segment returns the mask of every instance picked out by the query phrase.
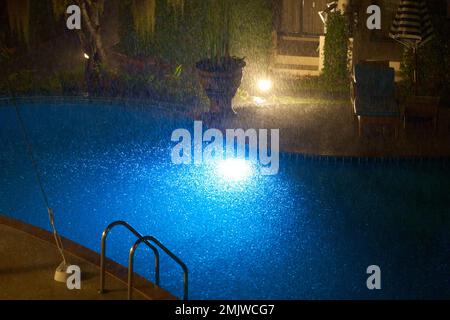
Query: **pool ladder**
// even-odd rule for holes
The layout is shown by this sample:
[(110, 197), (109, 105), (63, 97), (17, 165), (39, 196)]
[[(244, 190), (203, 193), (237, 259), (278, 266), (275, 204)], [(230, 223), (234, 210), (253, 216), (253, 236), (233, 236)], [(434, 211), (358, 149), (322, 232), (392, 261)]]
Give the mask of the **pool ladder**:
[(105, 293), (105, 266), (106, 244), (106, 240), (109, 233), (114, 227), (120, 225), (126, 228), (137, 237), (137, 239), (131, 248), (129, 253), (128, 276), (128, 299), (132, 300), (134, 258), (134, 254), (139, 245), (143, 243), (147, 245), (153, 252), (155, 257), (155, 283), (158, 287), (160, 283), (160, 273), (159, 252), (156, 247), (160, 248), (182, 268), (183, 272), (183, 299), (188, 301), (188, 269), (184, 262), (163, 245), (159, 240), (152, 236), (143, 236), (125, 221), (114, 221), (107, 226), (102, 233), (101, 242), (101, 254), (100, 267), (101, 271), (100, 276), (100, 286), (99, 293)]

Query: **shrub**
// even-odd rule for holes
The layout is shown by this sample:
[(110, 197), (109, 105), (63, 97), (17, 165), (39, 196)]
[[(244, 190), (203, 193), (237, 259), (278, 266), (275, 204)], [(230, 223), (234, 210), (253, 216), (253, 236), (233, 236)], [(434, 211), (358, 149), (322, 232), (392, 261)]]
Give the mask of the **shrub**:
[(1, 87), (4, 94), (8, 95), (11, 93), (17, 95), (42, 94), (46, 95), (51, 94), (56, 95), (61, 94), (62, 90), (61, 84), (58, 78), (55, 74), (45, 75), (36, 71), (32, 70), (25, 70), (10, 74), (2, 83)]
[(61, 71), (54, 73), (46, 74), (41, 71), (31, 70), (24, 70), (13, 73), (4, 78), (0, 83), (0, 90), (1, 94), (8, 95), (11, 93), (17, 95), (58, 95), (62, 94), (71, 95), (76, 95), (81, 94), (84, 90), (84, 71), (81, 67), (79, 70), (67, 71)]
[[(449, 23), (442, 17), (434, 15), (432, 18), (435, 32), (434, 37), (430, 42), (419, 48), (418, 53), (418, 69), (418, 95), (428, 95), (441, 96), (442, 100), (447, 102), (449, 101), (450, 81), (450, 55), (449, 51), (450, 47), (450, 41), (448, 36), (449, 28)], [(411, 50), (405, 49), (401, 66), (400, 71), (402, 79), (401, 88), (402, 86), (405, 95), (414, 94), (414, 88), (412, 80), (412, 76), (414, 64), (414, 57)]]
[(247, 0), (245, 1), (236, 1), (233, 11), (231, 29), (230, 54), (236, 56), (241, 57), (245, 57), (246, 65), (242, 82), (242, 88), (249, 89), (255, 83), (258, 78), (267, 75), (272, 45), (272, 12), (271, 1), (265, 0)]
[(333, 12), (328, 15), (326, 25), (326, 31), (324, 49), (324, 65), (322, 77), (326, 85), (332, 87), (338, 83), (341, 84), (347, 82), (349, 78), (348, 65), (348, 27), (347, 18), (338, 11), (337, 12)]
[(84, 85), (84, 68), (78, 68), (80, 69), (69, 71), (59, 71), (56, 75), (61, 86), (62, 93), (68, 95), (76, 95), (81, 93), (85, 90)]
[[(166, 0), (157, 0), (155, 33), (144, 38), (139, 37), (133, 25), (132, 15), (130, 9), (130, 0), (123, 0), (121, 4), (120, 16), (121, 28), (119, 50), (126, 55), (136, 57), (153, 57), (171, 65), (173, 69), (180, 65), (183, 69), (179, 80), (172, 78), (168, 74), (166, 78), (157, 80), (168, 86), (167, 90), (160, 90), (179, 97), (162, 97), (168, 99), (180, 100), (181, 96), (194, 97), (198, 103), (202, 103), (204, 96), (201, 88), (197, 83), (197, 73), (195, 69), (195, 62), (207, 57), (210, 51), (207, 39), (210, 34), (208, 27), (208, 9), (212, 1), (198, 0), (185, 1), (184, 15), (176, 15), (166, 4)], [(230, 56), (246, 57), (247, 66), (244, 70), (243, 84), (251, 82), (250, 75), (255, 76), (266, 72), (269, 60), (271, 42), (272, 20), (271, 0), (228, 0), (233, 2), (230, 27)]]

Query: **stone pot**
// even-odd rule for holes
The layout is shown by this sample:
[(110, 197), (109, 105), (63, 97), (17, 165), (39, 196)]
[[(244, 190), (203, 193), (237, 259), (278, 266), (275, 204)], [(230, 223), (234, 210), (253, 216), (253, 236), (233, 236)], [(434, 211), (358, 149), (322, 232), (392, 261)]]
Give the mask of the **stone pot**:
[(227, 114), (232, 113), (232, 100), (236, 93), (241, 83), (242, 75), (242, 71), (246, 64), (244, 60), (238, 58), (231, 57), (227, 58), (223, 58), (218, 62), (211, 59), (205, 59), (197, 62), (196, 67), (198, 71), (200, 79), (200, 82), (206, 93), (210, 101), (210, 112), (214, 113)]

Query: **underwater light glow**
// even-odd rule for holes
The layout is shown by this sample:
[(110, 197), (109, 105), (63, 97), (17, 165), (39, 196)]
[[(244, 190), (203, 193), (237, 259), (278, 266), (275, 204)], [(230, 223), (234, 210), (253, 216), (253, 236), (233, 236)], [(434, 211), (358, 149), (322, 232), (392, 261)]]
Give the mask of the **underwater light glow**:
[(85, 59), (89, 59), (90, 58), (88, 54), (86, 53), (83, 54), (83, 55)]
[(249, 177), (252, 173), (252, 167), (249, 162), (243, 159), (238, 159), (232, 158), (234, 159), (228, 159), (219, 161), (217, 168), (218, 170), (218, 174), (222, 177), (228, 180), (235, 181), (241, 181)]

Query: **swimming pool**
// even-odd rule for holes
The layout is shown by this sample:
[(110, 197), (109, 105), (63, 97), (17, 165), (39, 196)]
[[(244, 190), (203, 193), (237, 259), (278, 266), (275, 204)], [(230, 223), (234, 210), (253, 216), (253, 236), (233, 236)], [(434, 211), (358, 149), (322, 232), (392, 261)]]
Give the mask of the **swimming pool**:
[[(186, 263), (190, 271), (190, 299), (375, 299), (398, 298), (448, 298), (450, 294), (450, 223), (449, 212), (450, 170), (438, 163), (410, 164), (365, 164), (319, 163), (285, 157), (280, 160), (280, 172), (273, 176), (253, 175), (239, 182), (224, 179), (208, 166), (176, 166), (170, 161), (171, 131), (177, 128), (191, 128), (193, 121), (155, 108), (140, 109), (102, 103), (74, 102), (21, 102), (20, 106), (43, 176), (43, 180), (56, 216), (56, 223), (62, 235), (99, 252), (101, 232), (107, 224), (115, 220), (126, 220), (143, 234), (154, 235)], [(0, 105), (0, 212), (49, 230), (46, 210), (42, 203), (13, 107)], [(122, 229), (116, 228), (109, 237), (108, 256), (126, 266), (129, 249), (135, 239)], [(178, 296), (182, 296), (182, 273), (178, 266), (163, 255), (161, 263), (161, 286)], [(153, 258), (142, 246), (136, 256), (135, 270), (153, 280)], [(368, 290), (366, 286), (366, 267), (379, 264), (382, 274), (382, 290)]]

